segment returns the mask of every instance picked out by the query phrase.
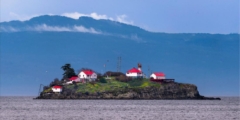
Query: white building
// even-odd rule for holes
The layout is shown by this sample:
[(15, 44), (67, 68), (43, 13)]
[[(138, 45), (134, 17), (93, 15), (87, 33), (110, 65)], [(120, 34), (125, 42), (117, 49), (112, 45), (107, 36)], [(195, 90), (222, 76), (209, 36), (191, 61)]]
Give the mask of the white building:
[(165, 79), (165, 74), (161, 72), (155, 72), (151, 74), (150, 77), (151, 78), (157, 80)]
[(128, 70), (126, 74), (127, 77), (139, 78), (140, 76), (140, 78), (143, 77), (143, 74), (140, 68), (139, 69), (135, 68), (131, 68), (133, 69)]
[(85, 80), (91, 81), (95, 81), (97, 79), (97, 75), (94, 71), (90, 70), (82, 70), (78, 75), (79, 78)]
[(56, 85), (52, 87), (52, 91), (55, 92), (62, 92), (62, 86), (60, 86)]

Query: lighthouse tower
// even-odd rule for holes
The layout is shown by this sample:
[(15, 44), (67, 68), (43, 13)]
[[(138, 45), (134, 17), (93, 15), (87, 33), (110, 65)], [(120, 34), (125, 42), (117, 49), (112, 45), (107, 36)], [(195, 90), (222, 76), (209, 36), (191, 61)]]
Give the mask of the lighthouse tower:
[(142, 71), (142, 67), (141, 63), (138, 63), (138, 69), (141, 73)]

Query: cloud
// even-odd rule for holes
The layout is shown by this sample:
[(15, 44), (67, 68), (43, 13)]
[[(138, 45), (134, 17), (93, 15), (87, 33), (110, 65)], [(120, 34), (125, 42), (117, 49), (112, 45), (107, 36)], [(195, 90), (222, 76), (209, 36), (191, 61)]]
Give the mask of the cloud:
[(97, 34), (101, 34), (101, 32), (99, 31), (97, 31), (93, 28), (86, 28), (83, 26), (76, 26), (70, 27), (54, 26), (49, 26), (45, 24), (41, 24), (43, 25), (39, 25), (32, 28), (28, 28), (28, 29), (36, 31), (47, 31), (62, 32), (79, 32), (90, 33)]
[(54, 31), (58, 32), (67, 31), (69, 32), (72, 31), (70, 28), (64, 27), (53, 26), (49, 26), (45, 24), (41, 25), (38, 25), (34, 27), (28, 28), (29, 30), (40, 31)]
[(99, 34), (103, 34), (102, 32), (98, 31), (93, 28), (86, 28), (83, 26), (76, 26), (70, 27), (54, 26), (49, 26), (45, 24), (41, 24), (43, 25), (37, 25), (33, 27), (29, 27), (18, 29), (15, 28), (10, 26), (8, 27), (2, 27), (2, 25), (0, 29), (2, 33), (3, 32), (11, 32), (26, 31), (47, 31), (52, 32), (50, 31), (55, 32), (81, 32), (86, 33)]
[(123, 38), (124, 39), (129, 39), (139, 43), (146, 43), (146, 41), (144, 40), (136, 34), (127, 35), (115, 34), (107, 34), (109, 35)]
[(79, 17), (84, 17), (82, 16), (91, 17), (97, 20), (102, 19), (110, 20), (115, 21), (122, 23), (129, 24), (133, 25), (134, 23), (135, 22), (126, 20), (127, 16), (128, 15), (122, 14), (124, 15), (117, 15), (116, 18), (110, 17), (109, 17), (106, 15), (101, 15), (94, 12), (89, 14), (84, 14), (76, 12), (72, 12), (74, 13), (64, 13), (60, 15), (63, 16), (75, 19), (79, 19)]
[(126, 20), (127, 16), (128, 15), (119, 15), (118, 17), (117, 15), (116, 21), (127, 24), (129, 24), (133, 25), (133, 21), (128, 21)]
[(147, 42), (141, 38), (136, 34), (131, 34), (129, 37), (129, 39), (133, 40), (140, 43), (141, 42), (142, 43), (143, 42)]
[(104, 19), (115, 20), (113, 18), (109, 17), (106, 15), (99, 15), (96, 13), (91, 13), (90, 16), (91, 17), (95, 19)]
[(10, 26), (11, 27), (2, 27), (1, 25), (0, 32), (18, 32), (19, 30), (15, 28)]
[(75, 19), (79, 19), (79, 17), (84, 17), (82, 16), (91, 17), (98, 20), (101, 19), (106, 19), (113, 20), (113, 18), (109, 17), (106, 15), (100, 15), (94, 12), (89, 14), (84, 14), (76, 12), (72, 12), (74, 13), (63, 13), (62, 16), (63, 16)]
[(87, 16), (87, 15), (76, 12), (72, 13), (64, 13), (60, 16), (63, 16), (75, 19), (79, 19), (79, 17), (86, 16)]
[(96, 30), (93, 28), (86, 28), (83, 26), (78, 26), (76, 25), (71, 27), (57, 26), (51, 26), (44, 24), (40, 25), (38, 25), (31, 27), (19, 28), (17, 29), (11, 26), (5, 27), (1, 26), (0, 28), (0, 32), (13, 32), (26, 31), (30, 31), (45, 32), (43, 31), (52, 32), (80, 32), (84, 33), (99, 34), (109, 36), (122, 37), (120, 38), (132, 40), (141, 43), (147, 41), (145, 41), (136, 34), (126, 35), (110, 33), (107, 33)]
[(137, 34), (133, 34), (129, 37), (133, 40), (140, 41), (142, 39), (140, 38), (139, 38)]
[(74, 26), (74, 30), (80, 32), (92, 33), (97, 34), (101, 34), (101, 32), (97, 31), (93, 28), (90, 28), (88, 29), (82, 26)]

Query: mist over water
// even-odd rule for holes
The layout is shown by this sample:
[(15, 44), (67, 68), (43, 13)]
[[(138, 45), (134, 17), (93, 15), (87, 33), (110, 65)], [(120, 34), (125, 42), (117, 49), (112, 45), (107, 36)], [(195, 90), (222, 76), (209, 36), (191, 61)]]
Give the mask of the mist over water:
[(239, 97), (222, 97), (221, 96), (222, 100), (181, 100), (33, 100), (32, 97), (0, 97), (0, 116), (1, 120), (123, 120), (165, 120), (170, 120), (168, 119), (177, 120), (196, 119), (199, 120), (240, 120), (240, 114)]

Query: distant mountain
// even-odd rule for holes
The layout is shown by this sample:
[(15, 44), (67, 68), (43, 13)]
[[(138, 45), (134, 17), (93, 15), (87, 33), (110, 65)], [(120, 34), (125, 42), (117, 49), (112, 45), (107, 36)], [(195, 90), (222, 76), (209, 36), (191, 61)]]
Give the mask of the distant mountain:
[(27, 21), (22, 22), (20, 21), (1, 22), (1, 31), (6, 31), (11, 29), (8, 28), (14, 28), (20, 31), (29, 31), (34, 30), (29, 28), (35, 28), (40, 26), (43, 25), (62, 28), (71, 28), (75, 26), (84, 26), (84, 28), (88, 29), (93, 28), (97, 31), (100, 31), (104, 33), (119, 34), (145, 34), (150, 33), (138, 27), (121, 23), (119, 22), (107, 20), (96, 20), (90, 17), (81, 17), (78, 19), (77, 20), (66, 17), (60, 16), (53, 16), (45, 15), (43, 16), (35, 17)]
[[(172, 34), (166, 33), (155, 33), (147, 31), (139, 27), (108, 20), (97, 20), (87, 17), (81, 17), (77, 20), (61, 16), (50, 16), (46, 15), (33, 18), (27, 21), (13, 21), (0, 23), (1, 31), (1, 64), (0, 66), (1, 70), (0, 74), (2, 83), (1, 87), (3, 94), (11, 91), (15, 84), (21, 86), (18, 91), (13, 91), (20, 93), (28, 89), (30, 95), (37, 93), (36, 86), (40, 84), (47, 84), (56, 77), (61, 78), (63, 71), (59, 68), (66, 63), (71, 63), (72, 67), (77, 71), (83, 67), (87, 68), (91, 68), (96, 71), (102, 73), (105, 71), (116, 71), (117, 61), (117, 57), (122, 57), (121, 66), (121, 72), (125, 72), (132, 67), (136, 67), (138, 62), (142, 63), (144, 73), (148, 76), (151, 72), (160, 71), (165, 73), (168, 78), (175, 78), (176, 81), (196, 84), (203, 95), (238, 95), (239, 91), (239, 34), (229, 34), (185, 33)], [(106, 68), (102, 67), (106, 63)], [(12, 80), (17, 80), (13, 84)]]

